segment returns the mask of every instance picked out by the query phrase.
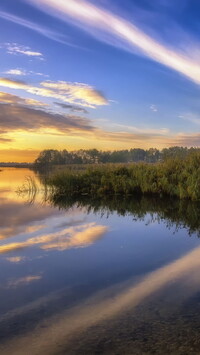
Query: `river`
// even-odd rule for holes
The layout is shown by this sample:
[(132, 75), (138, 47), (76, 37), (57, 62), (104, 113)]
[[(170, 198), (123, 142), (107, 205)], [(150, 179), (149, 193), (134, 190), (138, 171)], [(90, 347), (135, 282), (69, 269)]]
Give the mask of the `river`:
[[(161, 354), (200, 354), (199, 331), (200, 327), (200, 239), (199, 204), (169, 200), (163, 201), (144, 199), (127, 201), (119, 197), (114, 200), (97, 201), (82, 200), (73, 202), (67, 197), (62, 201), (47, 197), (39, 176), (29, 169), (2, 168), (0, 174), (0, 354), (7, 354)], [(37, 191), (25, 191), (32, 179), (37, 182)]]

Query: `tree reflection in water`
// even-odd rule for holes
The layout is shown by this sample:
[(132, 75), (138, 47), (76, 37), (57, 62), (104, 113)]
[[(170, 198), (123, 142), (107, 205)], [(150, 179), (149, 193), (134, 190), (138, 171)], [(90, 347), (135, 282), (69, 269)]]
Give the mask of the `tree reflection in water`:
[(161, 221), (165, 223), (167, 228), (174, 228), (174, 231), (182, 228), (186, 228), (189, 235), (196, 234), (200, 237), (200, 203), (186, 200), (181, 200), (169, 198), (135, 197), (125, 198), (118, 196), (99, 199), (92, 199), (87, 196), (80, 196), (80, 198), (66, 197), (61, 197), (51, 192), (49, 195), (49, 200), (52, 205), (66, 210), (75, 205), (78, 207), (82, 207), (86, 208), (87, 212), (91, 212), (109, 216), (111, 214), (116, 213), (122, 216), (133, 216), (134, 219), (143, 221), (148, 214), (149, 218), (149, 223), (155, 222), (159, 223)]

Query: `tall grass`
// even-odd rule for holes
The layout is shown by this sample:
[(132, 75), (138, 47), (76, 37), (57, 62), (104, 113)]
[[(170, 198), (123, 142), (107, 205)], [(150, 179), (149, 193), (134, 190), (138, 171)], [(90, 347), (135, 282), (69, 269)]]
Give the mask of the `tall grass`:
[(84, 171), (80, 172), (73, 170), (68, 170), (56, 173), (48, 179), (48, 184), (54, 188), (54, 194), (61, 195), (75, 196), (86, 195), (100, 197), (111, 195), (118, 195), (125, 196), (142, 194), (146, 195), (171, 196), (183, 199), (200, 200), (200, 153), (196, 152), (183, 159), (177, 158), (168, 160), (162, 163), (152, 164), (142, 163), (127, 165), (120, 165), (116, 166), (112, 165), (100, 167), (93, 166)]

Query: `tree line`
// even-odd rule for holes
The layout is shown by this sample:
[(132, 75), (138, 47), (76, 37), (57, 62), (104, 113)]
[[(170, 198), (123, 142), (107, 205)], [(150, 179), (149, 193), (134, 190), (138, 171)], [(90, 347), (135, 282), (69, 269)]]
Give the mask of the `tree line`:
[(82, 149), (74, 151), (67, 151), (66, 149), (59, 151), (60, 150), (49, 149), (41, 151), (38, 156), (33, 165), (37, 168), (43, 168), (54, 165), (86, 164), (122, 163), (141, 162), (154, 163), (169, 160), (167, 159), (176, 158), (183, 159), (192, 153), (198, 151), (200, 152), (200, 148), (195, 148), (179, 147), (175, 146), (175, 147), (166, 148), (159, 150), (155, 148), (151, 148), (147, 150), (138, 148), (134, 148), (129, 150), (125, 150), (105, 151), (94, 149)]

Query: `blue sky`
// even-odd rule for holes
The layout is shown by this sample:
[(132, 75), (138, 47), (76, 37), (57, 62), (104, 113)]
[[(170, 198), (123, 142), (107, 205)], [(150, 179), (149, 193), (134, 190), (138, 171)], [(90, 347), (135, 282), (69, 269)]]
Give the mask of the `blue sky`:
[(173, 145), (188, 146), (199, 146), (200, 142), (199, 90), (200, 82), (200, 65), (199, 61), (200, 45), (199, 39), (200, 29), (199, 21), (200, 5), (197, 0), (98, 0), (15, 0), (1, 0), (0, 9), (1, 34), (0, 45), (1, 60), (0, 99), (1, 110), (0, 117), (0, 160), (33, 160), (40, 150), (48, 148), (73, 150), (82, 148), (115, 149), (133, 148), (168, 147)]

